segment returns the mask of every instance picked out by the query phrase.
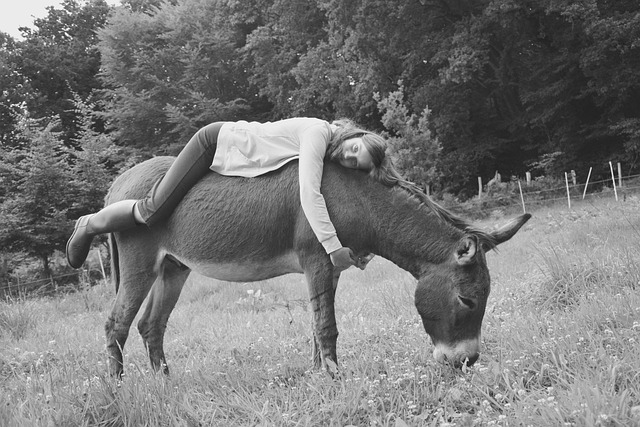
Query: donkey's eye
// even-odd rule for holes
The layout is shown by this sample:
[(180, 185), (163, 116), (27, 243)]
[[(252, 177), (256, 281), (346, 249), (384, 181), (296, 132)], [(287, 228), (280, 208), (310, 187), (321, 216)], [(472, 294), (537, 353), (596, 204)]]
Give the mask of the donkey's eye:
[(354, 153), (357, 153), (359, 148), (357, 144), (354, 144), (352, 149)]
[(457, 296), (461, 304), (472, 311), (475, 308), (477, 304), (474, 298), (466, 298), (461, 296)]

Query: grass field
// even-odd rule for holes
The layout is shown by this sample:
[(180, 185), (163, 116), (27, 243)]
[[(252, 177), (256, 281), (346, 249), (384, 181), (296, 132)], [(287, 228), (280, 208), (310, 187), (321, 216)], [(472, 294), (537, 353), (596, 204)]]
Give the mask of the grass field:
[(120, 382), (107, 377), (103, 326), (114, 298), (111, 284), (103, 284), (79, 293), (49, 298), (0, 303), (0, 426), (68, 426), (91, 425), (120, 426), (273, 426), (631, 426), (640, 424), (640, 200), (631, 196), (624, 202), (604, 201), (539, 210), (518, 235), (488, 256), (493, 286), (483, 326), (483, 346), (480, 361), (464, 373), (433, 362), (432, 347), (413, 305), (414, 280), (406, 273), (382, 259), (374, 259), (365, 272), (351, 270), (343, 274), (337, 294), (338, 348), (342, 377), (333, 381), (327, 374), (310, 369), (310, 317), (303, 275), (290, 275), (266, 282), (235, 284), (191, 277), (169, 322), (164, 345), (171, 373), (169, 377), (153, 374), (137, 331), (133, 327), (125, 351), (125, 379)]

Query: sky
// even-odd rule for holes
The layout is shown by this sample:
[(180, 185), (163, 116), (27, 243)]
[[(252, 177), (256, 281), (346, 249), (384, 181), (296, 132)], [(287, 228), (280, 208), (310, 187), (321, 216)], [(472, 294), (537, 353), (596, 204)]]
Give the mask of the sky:
[[(33, 29), (33, 24), (34, 18), (41, 18), (47, 15), (46, 6), (52, 6), (59, 8), (63, 0), (0, 0), (0, 31), (7, 33), (15, 38), (20, 39), (20, 34), (17, 28), (25, 26)], [(120, 0), (107, 0), (107, 3), (115, 5), (119, 4)], [(79, 0), (80, 4), (84, 1)]]

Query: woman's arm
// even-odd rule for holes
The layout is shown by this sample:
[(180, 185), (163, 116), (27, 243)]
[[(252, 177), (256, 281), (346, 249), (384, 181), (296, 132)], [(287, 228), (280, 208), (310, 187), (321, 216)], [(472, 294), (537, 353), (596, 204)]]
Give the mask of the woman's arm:
[(307, 128), (300, 137), (299, 178), (301, 204), (306, 217), (310, 224), (316, 236), (328, 254), (342, 248), (335, 229), (329, 217), (324, 198), (320, 190), (322, 179), (325, 153), (331, 136), (329, 126), (322, 124), (318, 124)]

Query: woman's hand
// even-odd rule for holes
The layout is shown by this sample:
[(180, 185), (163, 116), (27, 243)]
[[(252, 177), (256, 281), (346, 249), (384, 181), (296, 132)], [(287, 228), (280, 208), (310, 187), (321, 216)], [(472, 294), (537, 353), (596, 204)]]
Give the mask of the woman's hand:
[(330, 253), (331, 261), (336, 268), (340, 270), (345, 270), (351, 266), (355, 265), (356, 263), (355, 257), (351, 249), (347, 247), (343, 247)]
[(358, 269), (364, 270), (369, 262), (373, 259), (375, 255), (372, 253), (367, 253), (369, 254), (359, 256), (356, 258), (355, 265)]

